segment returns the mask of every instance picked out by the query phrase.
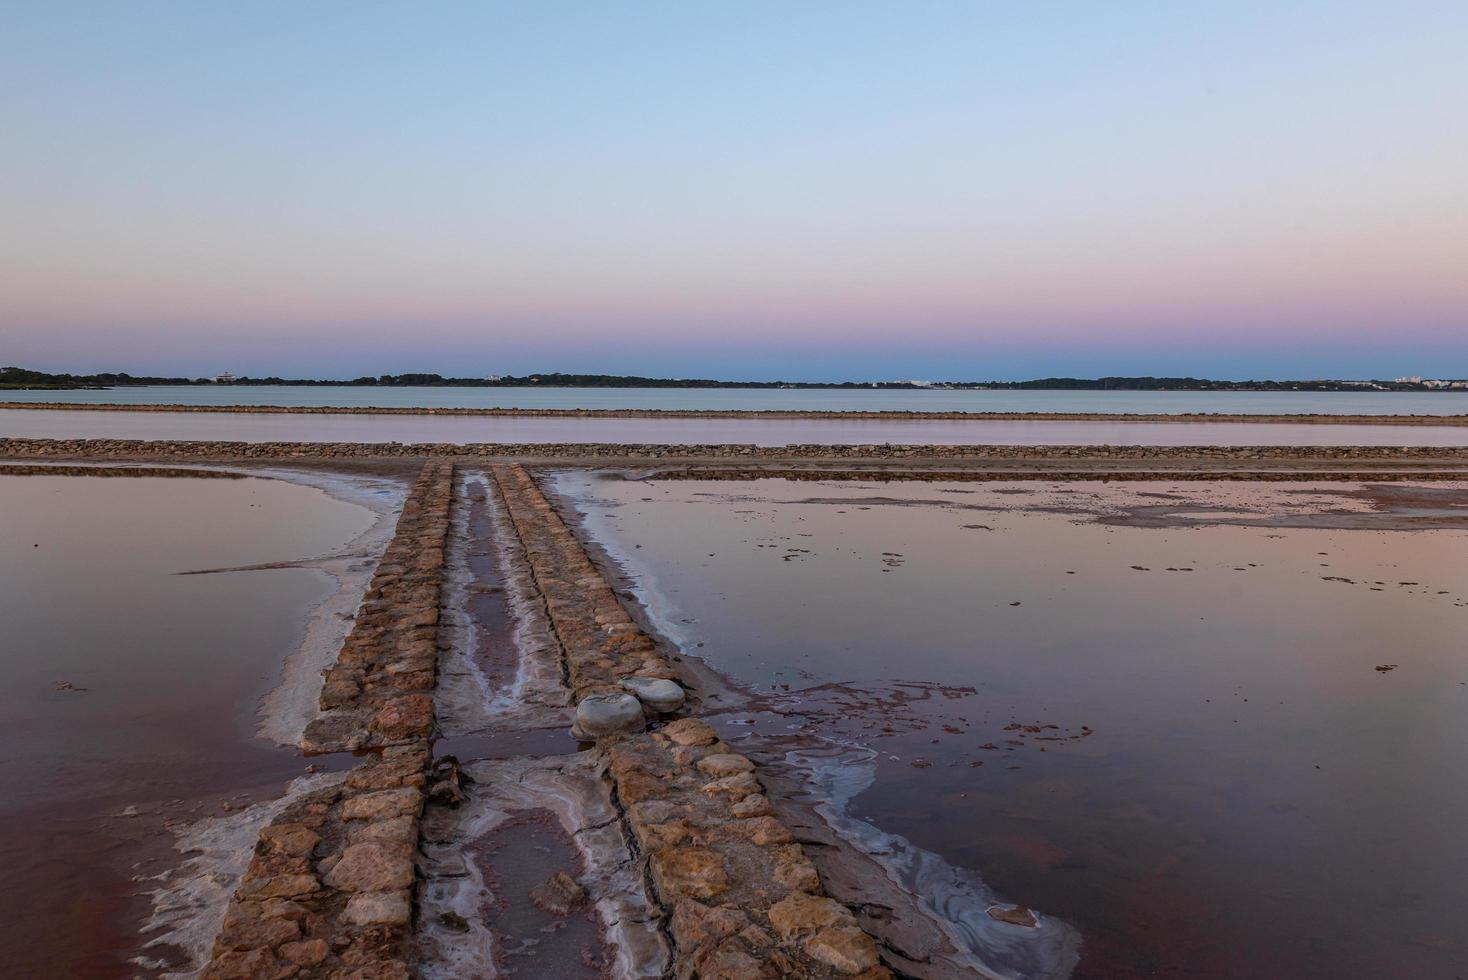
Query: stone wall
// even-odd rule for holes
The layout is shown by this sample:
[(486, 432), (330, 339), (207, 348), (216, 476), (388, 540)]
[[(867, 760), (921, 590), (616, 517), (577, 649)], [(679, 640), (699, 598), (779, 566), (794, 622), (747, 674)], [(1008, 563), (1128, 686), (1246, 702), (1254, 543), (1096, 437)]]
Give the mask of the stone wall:
[(452, 486), (453, 464), (434, 462), (425, 465), (404, 505), (395, 534), (383, 556), (335, 665), (328, 670), (320, 701), (326, 716), (308, 728), (306, 746), (313, 751), (376, 749), (337, 784), (292, 801), (261, 831), (251, 862), (228, 905), (204, 980), (298, 977), (364, 980), (404, 980), (412, 975), (408, 957), (420, 816), (428, 791), (437, 647), (436, 632)]
[(29, 459), (42, 458), (232, 460), (322, 458), (416, 458), (574, 460), (586, 459), (649, 460), (708, 459), (765, 460), (889, 460), (1213, 460), (1217, 461), (1318, 460), (1446, 461), (1468, 460), (1468, 447), (1304, 446), (892, 445), (841, 445), (811, 444), (772, 446), (736, 444), (499, 443), (397, 443), (279, 442), (0, 438), (0, 458)]
[(383, 554), (335, 664), (326, 673), (320, 697), (321, 716), (307, 727), (304, 744), (309, 752), (332, 752), (375, 748), (426, 737), (432, 731), (433, 705), (431, 694), (436, 684), (437, 632), (450, 504), (453, 493), (453, 463), (426, 463), (402, 508), (395, 534)]
[[(675, 704), (645, 710), (656, 731), (645, 732), (642, 712), (628, 729), (597, 739), (631, 833), (644, 857), (656, 896), (668, 916), (676, 977), (739, 980), (785, 977), (859, 977), (863, 980), (889, 980), (873, 939), (858, 926), (851, 910), (824, 895), (818, 872), (788, 829), (775, 817), (752, 762), (719, 739), (710, 725), (689, 717), (662, 723)], [(492, 470), (564, 655), (578, 710), (594, 699), (623, 697), (642, 680), (665, 681), (677, 676), (650, 638), (632, 621), (575, 536), (521, 466), (500, 464)]]

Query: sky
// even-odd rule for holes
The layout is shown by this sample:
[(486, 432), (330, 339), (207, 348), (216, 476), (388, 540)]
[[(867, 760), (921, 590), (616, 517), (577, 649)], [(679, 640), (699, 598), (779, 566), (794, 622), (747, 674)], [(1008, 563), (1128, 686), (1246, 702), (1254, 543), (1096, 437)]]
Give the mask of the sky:
[(1054, 375), (1181, 374), (1226, 378), (1468, 376), (1468, 5), (1461, 0), (1158, 2), (593, 2), (455, 3), (0, 0), (0, 363), (60, 371), (347, 377), (418, 370), (466, 376), (557, 371), (786, 380), (1007, 379)]

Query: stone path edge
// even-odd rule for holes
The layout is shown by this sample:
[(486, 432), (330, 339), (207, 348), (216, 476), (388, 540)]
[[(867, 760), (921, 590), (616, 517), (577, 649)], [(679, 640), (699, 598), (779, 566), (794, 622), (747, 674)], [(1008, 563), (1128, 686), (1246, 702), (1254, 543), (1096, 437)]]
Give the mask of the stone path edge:
[(431, 462), (424, 465), (405, 502), (394, 535), (383, 554), (336, 664), (328, 669), (321, 696), (322, 718), (307, 728), (307, 751), (373, 750), (336, 784), (293, 800), (260, 832), (251, 860), (227, 906), (203, 980), (286, 978), (345, 980), (404, 980), (412, 976), (409, 951), (420, 821), (428, 789), (437, 649), (436, 631), (453, 485), (453, 463)]
[[(885, 980), (893, 975), (880, 961), (877, 943), (858, 924), (852, 911), (824, 894), (818, 872), (788, 828), (776, 818), (752, 761), (722, 741), (711, 726), (691, 716), (666, 721), (667, 712), (648, 705), (645, 713), (657, 730), (640, 732), (641, 724), (597, 738), (597, 751), (605, 758), (616, 801), (648, 870), (652, 892), (667, 913), (676, 977), (709, 980), (772, 980), (777, 977), (858, 977), (862, 980)], [(577, 702), (611, 695), (644, 678), (666, 680), (678, 677), (651, 639), (632, 620), (574, 534), (522, 465), (501, 463), (491, 470), (566, 659), (569, 681)]]
[(202, 459), (214, 460), (370, 458), (375, 459), (448, 458), (469, 461), (519, 460), (532, 461), (591, 460), (699, 460), (848, 462), (887, 461), (916, 462), (943, 460), (956, 462), (1017, 461), (1115, 462), (1128, 460), (1227, 461), (1357, 461), (1361, 462), (1468, 461), (1468, 446), (1218, 446), (1056, 445), (790, 444), (770, 447), (745, 444), (526, 443), (268, 442), (169, 440), (73, 439), (0, 437), (0, 459)]

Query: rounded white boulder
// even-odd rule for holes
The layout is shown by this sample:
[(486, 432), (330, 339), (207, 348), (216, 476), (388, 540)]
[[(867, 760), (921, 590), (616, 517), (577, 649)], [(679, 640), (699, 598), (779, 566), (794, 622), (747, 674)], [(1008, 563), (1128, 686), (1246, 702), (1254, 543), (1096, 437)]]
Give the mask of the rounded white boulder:
[(647, 709), (655, 713), (667, 713), (675, 711), (682, 706), (686, 698), (686, 694), (683, 688), (673, 680), (643, 677), (633, 677), (622, 680), (622, 686), (632, 692)]
[(643, 710), (638, 698), (630, 694), (600, 694), (586, 697), (578, 704), (572, 734), (581, 739), (594, 739), (601, 736), (621, 733), (642, 731), (645, 727)]

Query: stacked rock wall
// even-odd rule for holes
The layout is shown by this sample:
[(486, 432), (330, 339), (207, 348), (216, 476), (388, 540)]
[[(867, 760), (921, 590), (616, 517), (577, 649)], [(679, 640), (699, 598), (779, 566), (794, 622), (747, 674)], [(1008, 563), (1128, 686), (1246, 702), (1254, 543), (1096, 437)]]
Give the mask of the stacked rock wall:
[(453, 464), (432, 462), (425, 465), (404, 504), (394, 536), (382, 556), (335, 664), (327, 671), (320, 696), (322, 715), (308, 726), (304, 743), (307, 751), (326, 752), (378, 747), (426, 737), (432, 731), (433, 707), (431, 693), (436, 684), (437, 630), (453, 482)]
[(0, 458), (49, 458), (233, 460), (323, 458), (403, 458), (426, 457), (549, 460), (609, 459), (624, 460), (698, 459), (777, 460), (1105, 460), (1207, 460), (1226, 461), (1311, 460), (1451, 461), (1468, 460), (1468, 446), (1116, 446), (1094, 445), (870, 445), (795, 444), (776, 446), (739, 444), (502, 443), (369, 443), (0, 438)]
[[(879, 960), (876, 944), (858, 925), (849, 909), (823, 894), (819, 874), (789, 830), (774, 815), (752, 762), (723, 742), (708, 724), (692, 718), (679, 718), (652, 732), (625, 732), (604, 736), (598, 741), (632, 835), (645, 858), (655, 894), (668, 915), (677, 977), (734, 980), (786, 977), (856, 977), (878, 980), (892, 976)], [(521, 466), (495, 466), (495, 478), (565, 654), (570, 683), (579, 705), (636, 686), (638, 678), (671, 679), (677, 674), (657, 652), (656, 644), (631, 620), (577, 539)]]
[(544, 599), (551, 623), (563, 650), (569, 684), (578, 703), (587, 696), (622, 693), (622, 681), (632, 676), (665, 679), (676, 678), (676, 672), (663, 660), (651, 638), (638, 629), (576, 538), (521, 465), (500, 465), (493, 468), (494, 478), (525, 554), (533, 580)]
[(408, 957), (420, 819), (427, 791), (437, 651), (436, 630), (452, 484), (452, 464), (427, 463), (406, 500), (395, 534), (384, 554), (336, 664), (328, 672), (320, 700), (327, 716), (309, 728), (307, 746), (317, 751), (377, 749), (336, 784), (291, 801), (260, 833), (251, 861), (228, 906), (203, 978), (221, 980), (298, 977), (364, 980), (403, 980), (412, 975)]

